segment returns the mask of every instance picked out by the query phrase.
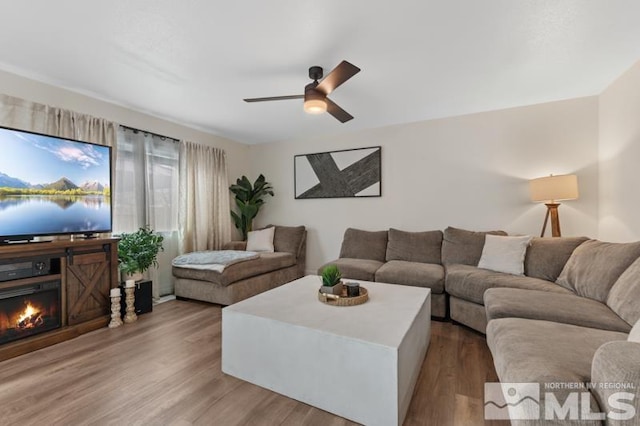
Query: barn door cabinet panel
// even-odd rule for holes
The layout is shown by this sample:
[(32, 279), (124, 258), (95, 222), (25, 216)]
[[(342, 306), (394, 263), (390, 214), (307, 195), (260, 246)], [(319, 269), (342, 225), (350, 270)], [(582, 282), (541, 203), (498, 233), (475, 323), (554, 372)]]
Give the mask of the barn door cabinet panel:
[(113, 282), (111, 274), (111, 247), (108, 243), (94, 247), (84, 247), (80, 250), (68, 249), (65, 260), (66, 278), (66, 292), (68, 325), (74, 325), (98, 318), (109, 314), (110, 299), (109, 294)]

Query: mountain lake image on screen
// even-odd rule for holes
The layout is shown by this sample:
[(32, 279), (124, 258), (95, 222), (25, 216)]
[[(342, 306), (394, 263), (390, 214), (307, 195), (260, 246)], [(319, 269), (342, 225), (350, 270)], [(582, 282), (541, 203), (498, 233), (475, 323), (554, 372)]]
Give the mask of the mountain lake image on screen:
[(37, 236), (68, 234), (84, 234), (89, 235), (100, 232), (110, 232), (112, 228), (111, 187), (111, 149), (105, 146), (0, 127), (0, 241), (27, 239)]

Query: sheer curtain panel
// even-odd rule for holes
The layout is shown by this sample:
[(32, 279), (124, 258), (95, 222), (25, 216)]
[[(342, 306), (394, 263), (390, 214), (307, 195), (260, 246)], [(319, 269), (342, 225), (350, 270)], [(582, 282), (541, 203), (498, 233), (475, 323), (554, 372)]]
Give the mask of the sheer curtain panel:
[(158, 268), (151, 268), (148, 273), (153, 282), (153, 292), (154, 298), (173, 293), (173, 282), (171, 270), (171, 261), (178, 253), (178, 195), (179, 145), (171, 139), (143, 132), (120, 127), (117, 132), (118, 153), (116, 181), (114, 233), (132, 232), (143, 226), (148, 225), (164, 237), (163, 250), (158, 256)]
[(180, 145), (180, 208), (179, 212), (180, 248), (180, 253), (207, 250), (219, 250), (231, 237), (231, 226), (226, 156), (225, 150), (184, 141)]

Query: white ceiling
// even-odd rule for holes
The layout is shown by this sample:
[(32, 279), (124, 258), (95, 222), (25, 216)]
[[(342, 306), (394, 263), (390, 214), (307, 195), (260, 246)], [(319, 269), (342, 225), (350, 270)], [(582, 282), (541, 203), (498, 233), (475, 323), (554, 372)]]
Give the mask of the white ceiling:
[[(260, 143), (314, 135), (321, 135), (597, 94), (640, 58), (640, 0), (353, 0), (240, 0), (138, 0), (134, 1), (32, 0), (4, 2), (0, 30), (0, 68), (9, 71), (246, 143)], [(301, 100), (247, 104), (242, 98), (300, 94), (308, 81), (307, 70), (312, 64), (325, 67), (325, 74), (345, 58), (363, 70), (329, 96), (356, 118), (343, 125), (327, 114), (317, 116), (304, 114)]]

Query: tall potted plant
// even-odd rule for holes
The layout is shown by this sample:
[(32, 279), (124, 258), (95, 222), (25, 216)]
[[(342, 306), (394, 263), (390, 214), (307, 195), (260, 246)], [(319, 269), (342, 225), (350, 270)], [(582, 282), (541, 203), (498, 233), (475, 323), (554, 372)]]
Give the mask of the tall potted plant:
[(126, 279), (133, 279), (138, 280), (142, 279), (142, 274), (152, 266), (158, 266), (157, 259), (158, 252), (164, 250), (162, 244), (163, 240), (163, 236), (156, 234), (148, 225), (140, 228), (136, 232), (130, 233), (121, 233), (118, 245), (118, 259), (119, 267)]
[(231, 215), (234, 221), (236, 228), (241, 232), (243, 240), (247, 240), (247, 234), (252, 230), (253, 220), (257, 215), (264, 202), (264, 198), (268, 195), (274, 196), (273, 188), (270, 183), (269, 184), (261, 173), (253, 185), (245, 175), (236, 180), (236, 184), (230, 186), (230, 191), (234, 193), (235, 197), (235, 204), (239, 212), (231, 211)]

